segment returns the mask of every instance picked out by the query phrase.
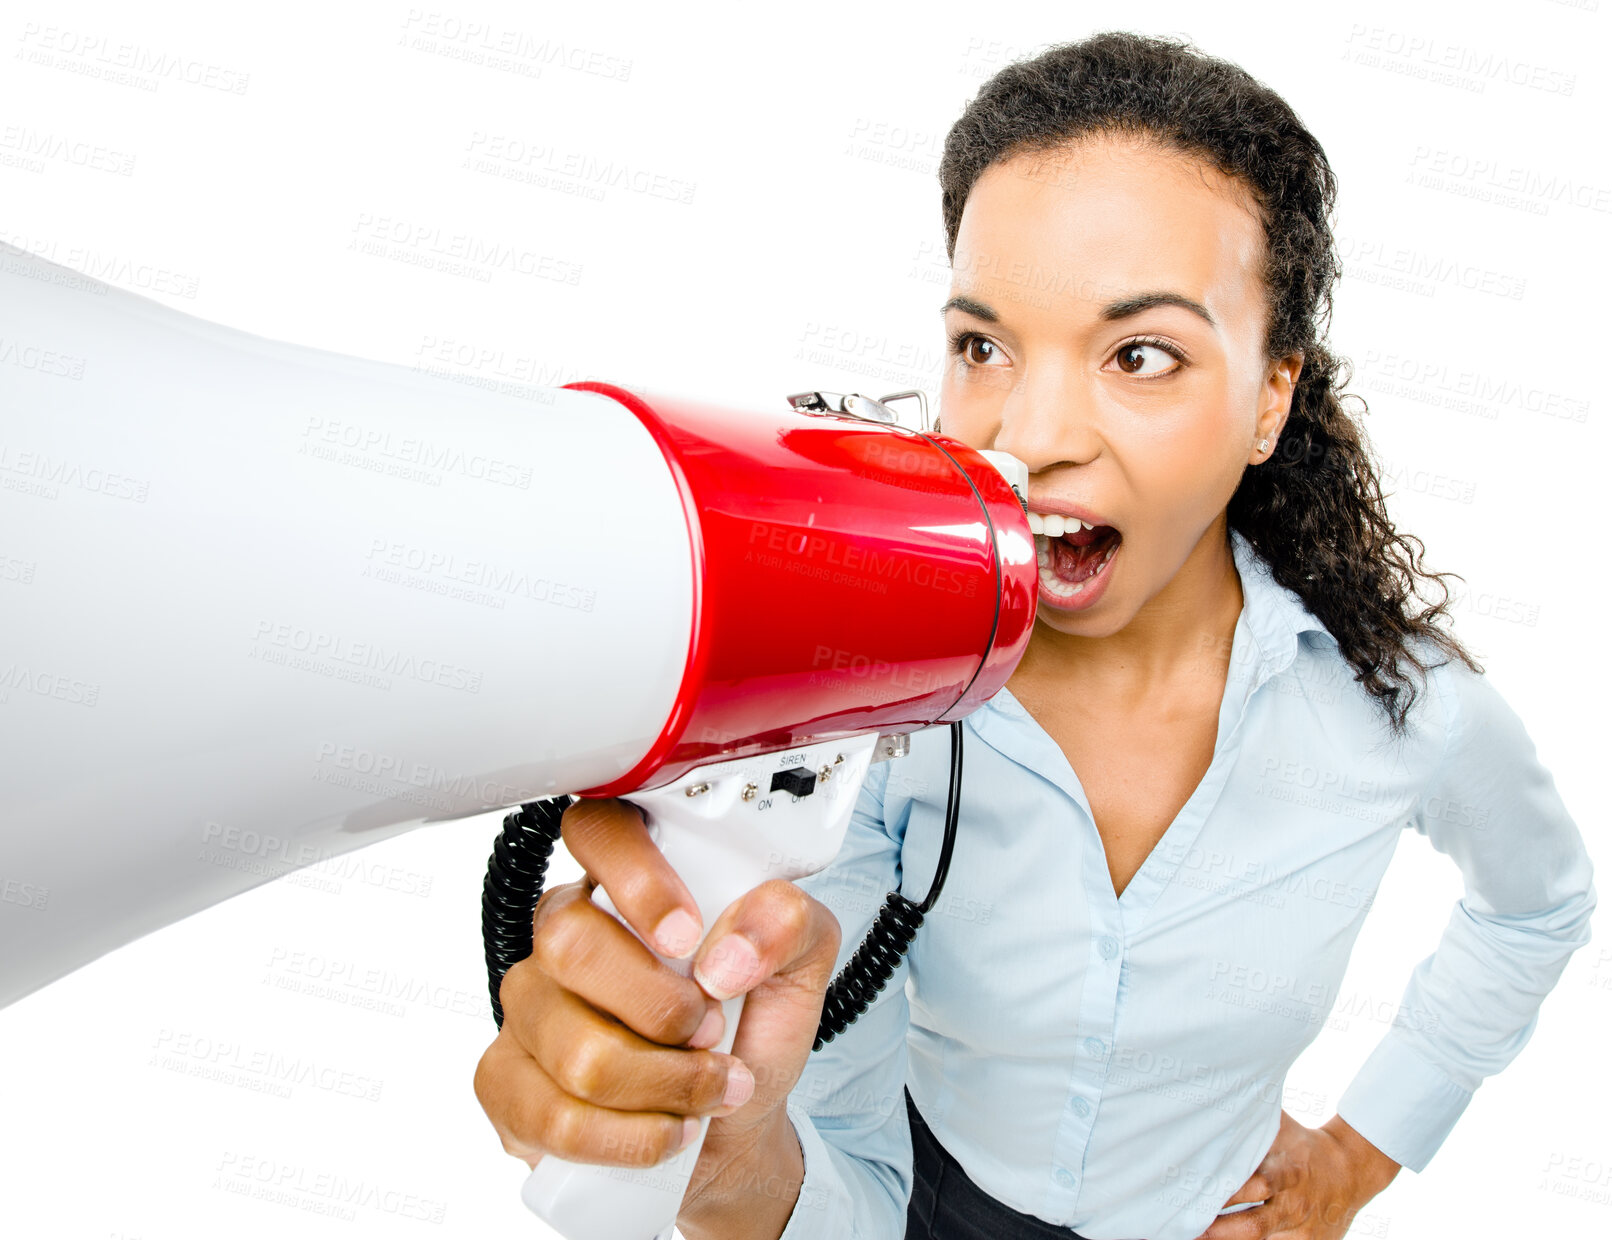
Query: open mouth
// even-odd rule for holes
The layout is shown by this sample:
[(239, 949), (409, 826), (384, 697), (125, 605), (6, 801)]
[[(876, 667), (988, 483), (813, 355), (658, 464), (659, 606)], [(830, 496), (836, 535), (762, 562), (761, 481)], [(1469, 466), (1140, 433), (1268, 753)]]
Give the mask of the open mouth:
[(1083, 528), (1057, 536), (1039, 534), (1035, 537), (1040, 583), (1044, 591), (1056, 600), (1074, 600), (1091, 590), (1103, 575), (1122, 541), (1122, 535), (1113, 526), (1099, 525), (1089, 529)]

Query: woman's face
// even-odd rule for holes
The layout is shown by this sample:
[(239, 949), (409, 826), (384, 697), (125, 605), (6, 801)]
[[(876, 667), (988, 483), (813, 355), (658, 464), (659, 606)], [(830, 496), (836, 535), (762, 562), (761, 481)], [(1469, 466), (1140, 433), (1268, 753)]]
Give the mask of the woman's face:
[[(1103, 138), (1051, 154), (1020, 156), (989, 166), (969, 192), (956, 241), (945, 324), (951, 342), (941, 392), (940, 429), (972, 446), (1010, 452), (1030, 467), (1030, 512), (1077, 514), (1098, 528), (1035, 540), (1042, 565), (1038, 619), (1071, 636), (1098, 637), (1118, 632), (1190, 562), (1224, 566), (1224, 510), (1245, 468), (1272, 455), (1302, 359), (1266, 363), (1262, 347), (1267, 314), (1260, 274), (1265, 239), (1254, 205), (1240, 184), (1197, 160), (1123, 139)], [(1190, 304), (1147, 301), (1171, 297)]]

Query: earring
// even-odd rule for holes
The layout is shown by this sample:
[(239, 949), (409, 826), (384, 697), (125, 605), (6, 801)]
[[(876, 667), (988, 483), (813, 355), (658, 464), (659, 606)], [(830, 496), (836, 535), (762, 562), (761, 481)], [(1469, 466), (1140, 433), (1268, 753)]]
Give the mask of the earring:
[(1269, 446), (1269, 442), (1268, 438), (1262, 438), (1257, 445), (1259, 451), (1263, 451), (1267, 450)]

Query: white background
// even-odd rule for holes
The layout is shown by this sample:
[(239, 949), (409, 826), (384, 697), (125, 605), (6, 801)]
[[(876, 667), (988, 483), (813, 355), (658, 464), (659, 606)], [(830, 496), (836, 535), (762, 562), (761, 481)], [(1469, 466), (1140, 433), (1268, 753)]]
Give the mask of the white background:
[[(0, 237), (195, 314), (268, 336), (378, 359), (557, 384), (585, 377), (769, 406), (805, 387), (878, 392), (938, 384), (946, 274), (935, 167), (946, 130), (982, 80), (1008, 61), (1109, 26), (1184, 35), (1274, 86), (1320, 138), (1342, 183), (1336, 230), (1346, 263), (1331, 339), (1350, 358), (1399, 521), (1427, 544), (1429, 565), (1466, 576), (1456, 627), (1523, 718), (1598, 859), (1609, 854), (1594, 778), (1606, 751), (1602, 525), (1609, 408), (1603, 380), (1612, 170), (1607, 157), (1607, 3), (1267, 5), (815, 4), (783, 17), (759, 4), (454, 4), (99, 5), (7, 1), (0, 9)], [(470, 1088), (475, 1063), (493, 1036), (479, 936), (480, 883), (499, 814), (402, 835), (307, 883), (284, 878), (121, 949), (0, 1013), (0, 1230), (9, 1235), (135, 1240), (238, 1237), (547, 1235), (517, 1199), (526, 1166), (503, 1153)], [(1398, 1237), (1606, 1236), (1612, 1223), (1612, 1148), (1605, 1035), (1612, 1017), (1612, 942), (1599, 915), (1597, 939), (1573, 959), (1517, 1062), (1486, 1084), (1425, 1173), (1402, 1173), (1351, 1234)], [(1315, 1126), (1384, 1030), (1412, 964), (1431, 950), (1460, 890), (1455, 867), (1413, 835), (1404, 840), (1357, 946), (1343, 993), (1354, 1014), (1320, 1036), (1290, 1074), (1290, 1111)], [(321, 1217), (308, 1190), (278, 1204), (228, 1190), (269, 1173), (357, 1180), (442, 1210), (437, 1225), (371, 1205), (348, 1220)], [(316, 968), (383, 969), (417, 997), (380, 1012), (295, 988)], [(544, 275), (492, 267), (486, 280), (420, 265), (457, 234), (545, 256)], [(223, 1081), (206, 1073), (265, 1053), (330, 1067), (375, 1097), (305, 1084), (277, 1097), (249, 1069)], [(118, 45), (178, 71), (113, 80)], [(465, 59), (506, 38), (523, 69)], [(611, 164), (634, 175), (594, 196), (579, 191)], [(365, 254), (362, 242), (393, 233), (437, 238)], [(1497, 395), (1466, 411), (1448, 401), (1475, 384)], [(1427, 75), (1446, 55), (1466, 67), (1453, 84)]]

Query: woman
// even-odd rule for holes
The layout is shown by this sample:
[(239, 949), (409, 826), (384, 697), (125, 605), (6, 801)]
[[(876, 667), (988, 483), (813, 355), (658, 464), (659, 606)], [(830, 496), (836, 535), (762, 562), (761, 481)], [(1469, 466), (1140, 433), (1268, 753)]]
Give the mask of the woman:
[[(1284, 102), (1241, 70), (1174, 41), (1113, 32), (1053, 49), (990, 80), (949, 133), (940, 175), (952, 273), (940, 429), (974, 447), (1007, 450), (1027, 462), (1042, 581), (1036, 634), (1007, 688), (970, 719), (959, 842), (945, 892), (892, 985), (848, 1032), (808, 1058), (827, 982), (906, 871), (926, 885), (938, 854), (948, 748), (937, 731), (916, 734), (909, 758), (873, 767), (836, 865), (799, 885), (767, 883), (728, 909), (703, 938), (689, 898), (624, 802), (580, 802), (565, 814), (565, 842), (590, 878), (547, 894), (534, 920), (534, 955), (506, 976), (503, 1029), (477, 1069), (476, 1091), (510, 1153), (641, 1165), (678, 1147), (687, 1115), (714, 1116), (679, 1224), (687, 1238), (1080, 1236), (1093, 1240), (1336, 1236), (1403, 1165), (1423, 1168), (1482, 1081), (1516, 1056), (1572, 950), (1586, 942), (1594, 895), (1584, 846), (1517, 719), (1417, 590), (1440, 583), (1388, 519), (1372, 461), (1338, 394), (1340, 366), (1321, 336), (1338, 268), (1328, 218), (1336, 188), (1323, 151)], [(1303, 1126), (1282, 1110), (1282, 1078), (1332, 1008), (1354, 939), (1399, 837), (1410, 826), (1459, 863), (1468, 889), (1435, 954), (1416, 967), (1397, 1020), (1320, 1128)], [(675, 977), (585, 897), (601, 881), (630, 922), (679, 957), (699, 948), (694, 981)], [(733, 1056), (709, 1053), (721, 1030), (714, 997), (749, 992)]]

